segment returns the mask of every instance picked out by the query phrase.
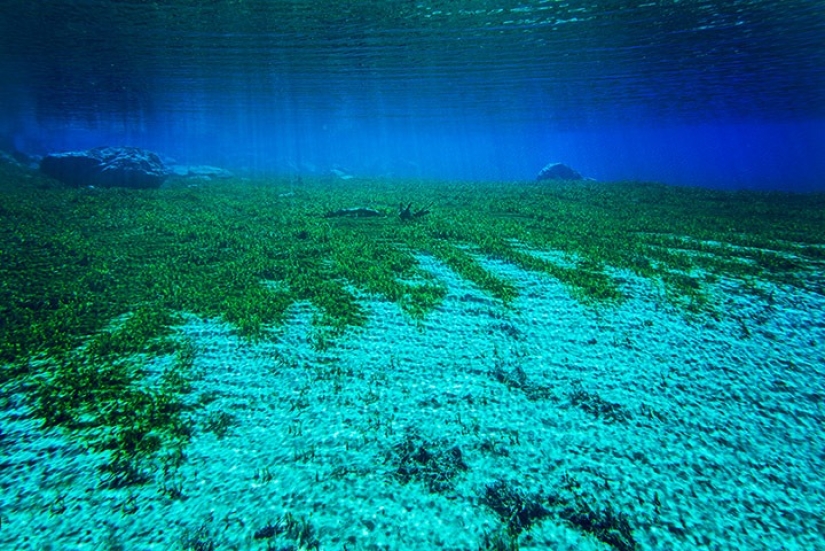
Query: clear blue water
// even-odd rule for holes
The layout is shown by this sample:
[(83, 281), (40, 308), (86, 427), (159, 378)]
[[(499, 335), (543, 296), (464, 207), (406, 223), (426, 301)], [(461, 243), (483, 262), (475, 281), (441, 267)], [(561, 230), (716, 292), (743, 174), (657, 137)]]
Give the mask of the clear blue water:
[[(674, 550), (719, 549), (788, 551), (825, 549), (825, 323), (825, 194), (723, 193), (649, 185), (480, 186), (484, 180), (531, 181), (545, 164), (559, 161), (599, 181), (637, 180), (726, 189), (825, 191), (825, 0), (518, 1), (514, 0), (0, 0), (0, 551), (60, 549), (375, 549)], [(242, 176), (289, 176), (268, 186), (203, 187), (182, 178), (163, 190), (59, 189), (5, 161), (104, 145), (144, 147), (183, 163), (216, 165)], [(471, 180), (470, 187), (381, 185), (357, 177)], [(444, 297), (422, 320), (401, 312), (435, 300)], [(340, 170), (356, 176), (343, 186), (325, 184)], [(366, 315), (365, 327), (339, 328), (355, 318)], [(337, 216), (369, 209), (375, 217)]]
[(601, 2), (517, 1), (196, 1), (4, 1), (0, 23), (0, 148), (34, 154), (104, 145), (134, 145), (153, 149), (184, 162), (216, 164), (244, 174), (325, 173), (336, 166), (358, 175), (470, 179), (531, 179), (546, 162), (561, 161), (598, 180), (651, 180), (682, 185), (808, 190), (825, 188), (825, 8), (820, 1), (801, 0)]

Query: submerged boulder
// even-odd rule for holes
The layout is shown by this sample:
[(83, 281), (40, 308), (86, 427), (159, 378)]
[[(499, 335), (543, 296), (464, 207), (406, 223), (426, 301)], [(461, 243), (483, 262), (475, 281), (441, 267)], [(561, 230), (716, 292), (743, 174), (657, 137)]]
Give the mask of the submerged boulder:
[(0, 164), (12, 165), (24, 169), (29, 169), (36, 170), (42, 157), (35, 155), (31, 155), (15, 150), (8, 151), (0, 150)]
[(102, 187), (151, 188), (159, 188), (170, 172), (156, 153), (136, 147), (100, 147), (83, 151), (79, 151), (50, 154), (43, 158), (40, 164), (40, 170), (49, 176), (75, 187), (88, 186)]
[(580, 173), (568, 166), (562, 163), (549, 163), (537, 174), (536, 181), (553, 180), (583, 180), (584, 178)]
[(349, 180), (354, 178), (355, 176), (345, 170), (338, 167), (335, 167), (330, 170), (330, 174), (336, 177), (341, 180)]
[(233, 178), (235, 174), (225, 169), (208, 165), (182, 165), (176, 164), (170, 167), (171, 175), (177, 177), (208, 181)]

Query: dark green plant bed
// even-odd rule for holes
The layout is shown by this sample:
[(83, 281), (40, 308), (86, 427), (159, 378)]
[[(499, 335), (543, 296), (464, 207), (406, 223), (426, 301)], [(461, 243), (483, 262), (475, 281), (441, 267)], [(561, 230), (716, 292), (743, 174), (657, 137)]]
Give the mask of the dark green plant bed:
[[(655, 281), (664, 288), (664, 299), (696, 315), (715, 310), (713, 286), (721, 277), (740, 282), (742, 288), (764, 296), (761, 281), (823, 293), (822, 268), (825, 263), (825, 196), (770, 193), (730, 193), (638, 183), (472, 184), (366, 181), (337, 185), (307, 181), (296, 189), (285, 181), (229, 182), (211, 187), (154, 190), (66, 189), (44, 178), (3, 173), (0, 192), (0, 383), (20, 382), (46, 424), (84, 431), (92, 447), (111, 454), (113, 468), (132, 468), (164, 448), (186, 440), (188, 430), (180, 409), (193, 354), (169, 334), (183, 313), (224, 319), (248, 339), (266, 338), (270, 329), (284, 323), (289, 306), (306, 300), (317, 309), (316, 323), (330, 339), (368, 320), (358, 296), (365, 293), (396, 304), (414, 321), (430, 314), (447, 295), (447, 285), (421, 266), (421, 257), (435, 258), (506, 306), (519, 298), (519, 285), (496, 272), (486, 260), (493, 259), (559, 280), (579, 301), (596, 308), (625, 300), (622, 269)], [(161, 356), (176, 357), (161, 388), (147, 386), (147, 365)], [(328, 217), (326, 213), (360, 207), (376, 214), (366, 218)], [(399, 216), (411, 200), (417, 216)]]
[[(149, 190), (46, 189), (27, 187), (3, 192), (0, 261), (1, 301), (0, 360), (14, 363), (40, 351), (68, 351), (118, 317), (146, 304), (170, 315), (179, 311), (225, 319), (250, 338), (262, 337), (268, 326), (283, 323), (286, 309), (296, 301), (310, 301), (321, 311), (320, 323), (340, 329), (363, 324), (367, 316), (353, 294), (353, 287), (397, 303), (413, 318), (424, 316), (442, 301), (447, 288), (418, 264), (416, 255), (431, 255), (506, 304), (519, 296), (516, 285), (486, 268), (478, 259), (493, 257), (560, 280), (582, 301), (600, 304), (622, 300), (623, 291), (613, 269), (625, 269), (662, 282), (672, 302), (698, 310), (713, 308), (706, 288), (720, 275), (744, 281), (762, 279), (821, 291), (822, 282), (812, 277), (825, 261), (825, 198), (821, 195), (730, 193), (648, 184), (557, 183), (550, 186), (524, 183), (459, 185), (373, 181), (342, 187), (309, 182), (292, 190), (285, 182), (267, 181), (254, 185), (235, 183), (208, 188)], [(324, 218), (325, 211), (363, 205), (386, 215), (366, 219)], [(431, 213), (408, 221), (398, 216), (398, 203), (409, 200), (430, 207)], [(545, 259), (541, 251), (560, 251), (570, 261), (563, 264)]]

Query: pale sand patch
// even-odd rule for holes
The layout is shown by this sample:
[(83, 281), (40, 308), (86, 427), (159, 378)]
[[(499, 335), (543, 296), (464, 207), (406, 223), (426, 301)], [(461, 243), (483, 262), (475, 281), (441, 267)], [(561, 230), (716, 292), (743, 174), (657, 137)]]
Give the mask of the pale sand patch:
[[(193, 414), (194, 434), (183, 464), (146, 485), (116, 490), (101, 489), (95, 467), (100, 460), (56, 432), (40, 433), (20, 403), (4, 412), (1, 429), (2, 486), (0, 548), (18, 549), (112, 549), (175, 549), (185, 537), (213, 541), (218, 549), (265, 549), (269, 541), (253, 534), (287, 512), (312, 524), (322, 549), (477, 549), (484, 535), (499, 529), (502, 521), (482, 502), (486, 486), (500, 479), (529, 492), (572, 501), (577, 494), (594, 508), (610, 507), (627, 515), (641, 549), (824, 549), (825, 449), (823, 434), (824, 296), (775, 288), (772, 303), (740, 294), (735, 283), (722, 283), (716, 296), (723, 316), (690, 319), (662, 303), (660, 292), (649, 282), (621, 273), (630, 299), (619, 306), (594, 309), (578, 304), (558, 282), (499, 262), (485, 261), (485, 266), (516, 282), (523, 296), (507, 309), (426, 256), (421, 262), (450, 288), (444, 304), (420, 323), (407, 318), (393, 303), (361, 296), (370, 317), (367, 326), (333, 339), (327, 350), (319, 350), (310, 306), (297, 307), (272, 341), (254, 344), (234, 336), (228, 325), (191, 318), (181, 330), (198, 350), (191, 402), (203, 404)], [(412, 435), (432, 452), (457, 447), (467, 468), (430, 493), (426, 481), (401, 482), (392, 450)], [(553, 514), (522, 535), (521, 549), (610, 549), (607, 545)], [(223, 415), (228, 424), (222, 437), (207, 429)], [(175, 499), (157, 489), (164, 485), (179, 489), (183, 497)]]

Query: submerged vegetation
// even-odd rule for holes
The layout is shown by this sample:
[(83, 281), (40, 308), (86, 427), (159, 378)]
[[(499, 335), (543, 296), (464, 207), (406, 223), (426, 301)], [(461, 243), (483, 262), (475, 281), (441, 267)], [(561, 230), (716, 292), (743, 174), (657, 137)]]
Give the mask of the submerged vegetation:
[[(368, 321), (360, 298), (366, 293), (396, 304), (414, 321), (427, 316), (445, 297), (449, 289), (426, 267), (433, 258), (507, 306), (518, 300), (519, 284), (501, 275), (492, 259), (558, 280), (580, 301), (595, 308), (623, 301), (628, 290), (623, 284), (629, 272), (652, 280), (663, 290), (663, 299), (692, 314), (715, 313), (714, 284), (724, 279), (736, 280), (753, 293), (770, 293), (763, 281), (824, 293), (821, 275), (825, 257), (825, 196), (721, 192), (632, 183), (620, 184), (583, 183), (439, 184), (376, 181), (291, 183), (287, 181), (239, 182), (155, 190), (65, 189), (37, 176), (11, 179), (8, 174), (0, 190), (0, 380), (25, 391), (36, 415), (47, 424), (78, 432), (89, 447), (109, 455), (110, 485), (140, 481), (144, 468), (172, 449), (180, 449), (190, 435), (183, 405), (195, 353), (171, 331), (183, 314), (223, 319), (248, 339), (266, 338), (269, 330), (285, 322), (291, 304), (310, 302), (317, 313), (314, 320), (325, 340)], [(359, 207), (380, 214), (364, 218), (328, 217), (325, 213)], [(220, 436), (230, 430), (231, 417), (213, 418), (206, 427)], [(409, 202), (427, 207), (421, 216), (401, 216)]]
[[(420, 254), (432, 256), (507, 305), (518, 296), (517, 284), (498, 275), (482, 259), (496, 258), (531, 271), (544, 273), (564, 283), (573, 295), (587, 302), (620, 301), (624, 295), (615, 269), (624, 269), (661, 282), (671, 301), (699, 310), (709, 305), (708, 284), (723, 276), (745, 281), (762, 279), (798, 286), (817, 285), (805, 274), (819, 270), (825, 259), (825, 197), (687, 189), (648, 184), (559, 183), (555, 184), (464, 185), (364, 182), (355, 185), (312, 183), (273, 182), (140, 191), (112, 189), (19, 189), (3, 193), (0, 262), (2, 278), (2, 361), (15, 362), (41, 350), (69, 350), (119, 316), (144, 308), (224, 318), (245, 335), (258, 338), (268, 325), (283, 323), (286, 309), (297, 301), (309, 301), (319, 309), (319, 324), (341, 329), (362, 324), (367, 318), (356, 296), (360, 290), (396, 303), (413, 318), (427, 315), (447, 293), (444, 285), (419, 265)], [(331, 208), (364, 206), (387, 214), (382, 218), (324, 218)], [(413, 197), (417, 204), (432, 204), (430, 215), (406, 221), (398, 216), (398, 202)]]
[[(364, 291), (396, 303), (414, 319), (427, 315), (444, 297), (448, 289), (418, 262), (427, 254), (508, 305), (519, 295), (516, 283), (499, 275), (484, 259), (494, 258), (558, 279), (580, 300), (595, 304), (623, 300), (621, 269), (660, 282), (669, 300), (692, 311), (713, 309), (708, 285), (724, 277), (748, 283), (765, 280), (823, 291), (821, 281), (808, 277), (825, 263), (825, 197), (686, 189), (649, 184), (562, 183), (553, 184), (447, 185), (369, 181), (356, 184), (268, 182), (155, 190), (24, 188), (5, 191), (0, 214), (0, 280), (2, 284), (0, 358), (12, 371), (21, 369), (19, 362), (40, 352), (72, 350), (119, 317), (142, 309), (157, 310), (160, 316), (186, 312), (205, 317), (221, 317), (250, 338), (260, 338), (269, 326), (281, 324), (291, 303), (308, 301), (318, 308), (317, 323), (339, 332), (367, 320), (357, 295)], [(432, 206), (430, 215), (407, 221), (398, 216), (398, 204), (409, 198)], [(387, 216), (364, 218), (324, 218), (328, 210), (353, 206), (371, 208)]]

